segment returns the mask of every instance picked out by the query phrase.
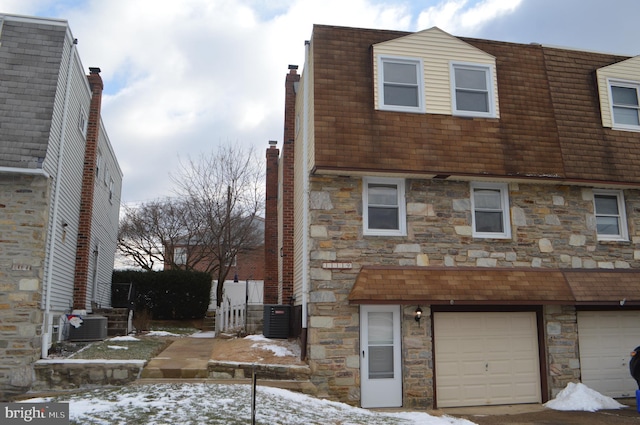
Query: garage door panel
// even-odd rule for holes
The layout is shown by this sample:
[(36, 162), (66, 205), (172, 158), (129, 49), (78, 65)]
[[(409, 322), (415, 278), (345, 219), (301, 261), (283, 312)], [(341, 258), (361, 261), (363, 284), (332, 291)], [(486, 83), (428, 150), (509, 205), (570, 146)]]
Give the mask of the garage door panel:
[(630, 375), (628, 365), (630, 351), (640, 344), (640, 311), (593, 311), (591, 312), (578, 312), (578, 334), (582, 382), (589, 387), (605, 395), (612, 397), (627, 397), (634, 396), (637, 385)]
[(454, 313), (434, 313), (434, 345), (436, 366), (437, 402), (439, 407), (445, 407), (539, 402), (541, 398), (537, 335), (537, 324), (535, 312), (518, 312), (510, 313), (484, 312)]

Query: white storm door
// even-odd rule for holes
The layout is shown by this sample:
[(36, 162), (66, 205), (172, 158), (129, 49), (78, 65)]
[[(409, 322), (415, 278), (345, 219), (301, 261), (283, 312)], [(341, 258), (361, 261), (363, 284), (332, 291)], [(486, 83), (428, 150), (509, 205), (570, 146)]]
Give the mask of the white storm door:
[(360, 309), (361, 349), (361, 406), (366, 408), (381, 407), (402, 407), (401, 345), (400, 306), (362, 305)]

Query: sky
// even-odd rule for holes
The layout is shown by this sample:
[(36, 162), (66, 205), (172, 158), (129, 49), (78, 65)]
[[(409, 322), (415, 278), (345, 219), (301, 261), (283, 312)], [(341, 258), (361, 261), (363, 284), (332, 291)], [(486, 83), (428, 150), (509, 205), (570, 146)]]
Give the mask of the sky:
[(177, 173), (180, 163), (215, 151), (221, 145), (237, 144), (246, 149), (254, 148), (259, 158), (263, 158), (270, 139), (283, 146), (284, 82), (290, 64), (299, 65), (302, 73), (304, 62), (304, 42), (310, 38), (314, 24), (409, 31), (419, 31), (436, 26), (452, 35), (521, 43), (535, 43), (633, 56), (640, 54), (640, 25), (636, 22), (640, 12), (640, 1), (633, 0), (172, 0), (0, 0), (0, 13), (66, 19), (77, 42), (83, 67), (100, 67), (104, 85), (102, 118), (124, 175), (121, 202), (135, 204), (173, 195), (170, 175)]

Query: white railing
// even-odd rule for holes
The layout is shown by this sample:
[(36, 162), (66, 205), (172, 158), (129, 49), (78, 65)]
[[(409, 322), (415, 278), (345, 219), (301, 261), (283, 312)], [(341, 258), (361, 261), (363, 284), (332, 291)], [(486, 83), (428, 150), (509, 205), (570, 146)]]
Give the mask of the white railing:
[(230, 332), (237, 331), (245, 327), (245, 321), (246, 313), (245, 304), (241, 304), (233, 305), (229, 302), (223, 302), (220, 307), (217, 308), (216, 317), (216, 330), (222, 332)]

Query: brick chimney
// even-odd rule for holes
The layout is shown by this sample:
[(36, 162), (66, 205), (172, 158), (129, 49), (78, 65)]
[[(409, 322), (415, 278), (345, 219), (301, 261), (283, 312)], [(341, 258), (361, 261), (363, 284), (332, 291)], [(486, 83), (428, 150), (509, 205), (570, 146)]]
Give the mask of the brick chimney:
[(283, 195), (282, 204), (282, 268), (281, 285), (279, 296), (281, 303), (288, 304), (292, 302), (294, 283), (294, 168), (295, 146), (294, 141), (295, 137), (296, 93), (300, 77), (297, 73), (298, 65), (289, 65), (289, 73), (286, 77), (285, 88), (284, 135), (282, 153), (282, 191)]
[(82, 179), (80, 210), (80, 215), (76, 253), (76, 260), (74, 276), (73, 303), (73, 309), (85, 309), (87, 305), (87, 289), (89, 273), (89, 267), (91, 256), (91, 226), (93, 211), (94, 187), (98, 140), (100, 124), (101, 102), (103, 87), (103, 81), (99, 74), (101, 72), (100, 68), (91, 67), (87, 77), (92, 94), (87, 123), (85, 155)]
[(266, 152), (266, 195), (265, 218), (265, 257), (265, 267), (263, 297), (263, 304), (278, 304), (278, 270), (279, 260), (278, 227), (278, 171), (279, 151), (276, 146), (277, 141), (269, 141), (269, 147)]

